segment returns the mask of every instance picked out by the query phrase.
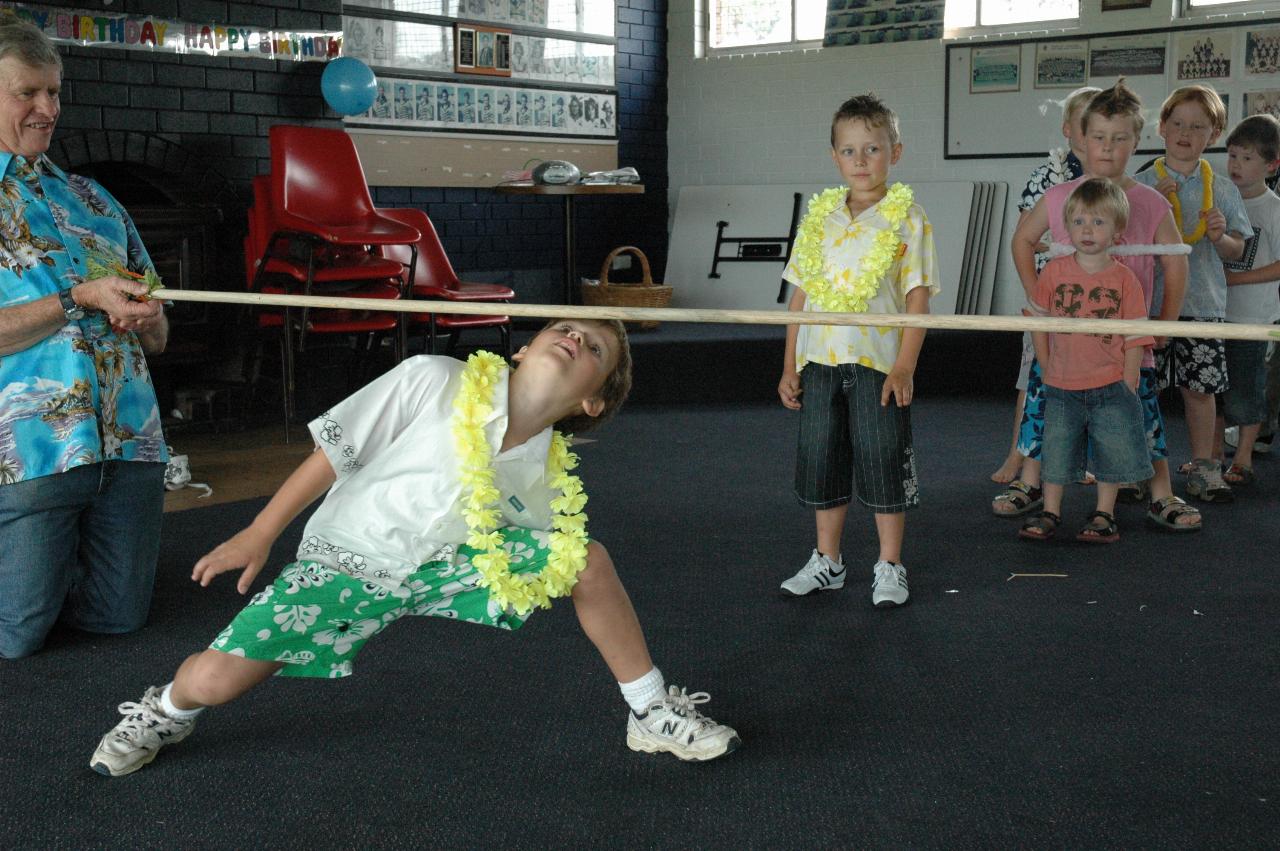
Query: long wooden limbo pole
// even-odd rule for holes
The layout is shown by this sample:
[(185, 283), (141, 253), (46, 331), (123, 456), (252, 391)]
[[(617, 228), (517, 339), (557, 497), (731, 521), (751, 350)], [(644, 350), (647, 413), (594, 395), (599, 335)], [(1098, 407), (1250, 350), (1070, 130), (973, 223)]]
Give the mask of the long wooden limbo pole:
[(1015, 332), (1029, 331), (1211, 338), (1266, 341), (1280, 338), (1280, 328), (1274, 325), (1042, 317), (798, 312), (779, 310), (749, 310), (694, 308), (628, 308), (624, 307), (412, 300), (376, 300), (354, 297), (313, 296), (168, 289), (160, 288), (151, 297), (168, 301), (241, 304), (262, 307), (307, 308), (456, 315), (500, 315), (541, 318), (613, 319), (631, 321), (780, 325), (794, 324), (860, 326)]

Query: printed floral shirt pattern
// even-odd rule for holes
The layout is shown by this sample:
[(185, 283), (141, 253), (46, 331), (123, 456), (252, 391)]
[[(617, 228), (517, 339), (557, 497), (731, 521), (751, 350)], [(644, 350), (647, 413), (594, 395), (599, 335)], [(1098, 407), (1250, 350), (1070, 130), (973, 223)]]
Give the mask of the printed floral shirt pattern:
[[(157, 401), (140, 343), (134, 334), (114, 332), (105, 314), (91, 312), (24, 350), (0, 357), (0, 485), (61, 473), (78, 466), (109, 460), (168, 461)], [(0, 151), (0, 307), (11, 307), (37, 300), (96, 277), (89, 270), (118, 267), (141, 274), (154, 267), (127, 212), (103, 189), (88, 178), (64, 173), (43, 155), (32, 161)]]
[[(1034, 170), (1022, 192), (1018, 208), (1020, 212), (1029, 212), (1051, 187), (1072, 181), (1083, 175), (1083, 165), (1073, 152), (1063, 147), (1049, 151), (1049, 159)], [(1037, 274), (1042, 271), (1050, 258), (1048, 253), (1037, 253), (1035, 257)]]
[[(796, 353), (797, 371), (810, 362), (828, 365), (855, 363), (886, 373), (890, 372), (898, 354), (903, 330), (894, 327), (801, 325), (797, 336)], [(938, 265), (932, 228), (922, 208), (914, 203), (899, 228), (904, 249), (868, 303), (868, 313), (906, 313), (906, 296), (914, 288), (925, 286), (933, 296), (940, 291)], [(828, 216), (824, 223), (823, 254), (838, 279), (850, 280), (857, 275), (862, 258), (870, 248), (875, 235), (888, 224), (876, 204), (852, 219), (847, 205), (841, 205)], [(782, 275), (787, 281), (798, 285), (801, 279), (792, 261)], [(806, 299), (804, 311), (814, 311), (812, 303)]]

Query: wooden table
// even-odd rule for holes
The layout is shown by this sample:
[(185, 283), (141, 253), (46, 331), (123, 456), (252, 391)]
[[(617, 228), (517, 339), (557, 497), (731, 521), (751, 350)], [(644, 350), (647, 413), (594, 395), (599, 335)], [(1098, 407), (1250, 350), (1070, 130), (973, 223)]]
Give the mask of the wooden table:
[(573, 292), (576, 282), (575, 259), (574, 202), (576, 197), (585, 195), (598, 196), (632, 194), (644, 194), (644, 184), (566, 184), (562, 185), (536, 184), (530, 182), (503, 183), (494, 188), (500, 193), (534, 195), (558, 195), (564, 198), (565, 235), (564, 248), (564, 304), (574, 304)]

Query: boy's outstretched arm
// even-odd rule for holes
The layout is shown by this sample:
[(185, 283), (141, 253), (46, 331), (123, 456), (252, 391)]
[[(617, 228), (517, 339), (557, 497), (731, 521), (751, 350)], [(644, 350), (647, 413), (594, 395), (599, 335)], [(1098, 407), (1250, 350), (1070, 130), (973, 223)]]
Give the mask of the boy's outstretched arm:
[[(801, 387), (799, 374), (796, 369), (796, 345), (799, 326), (790, 323), (787, 327), (783, 371), (778, 387), (778, 392), (783, 405), (792, 410), (799, 410), (802, 405), (800, 401)], [(805, 302), (805, 292), (796, 286), (788, 305), (790, 311), (798, 312), (803, 310)]]
[[(926, 329), (918, 327), (904, 329), (897, 358), (883, 385), (881, 399), (881, 406), (887, 405), (891, 395), (896, 401), (898, 408), (910, 405), (913, 399), (913, 379), (919, 356), (925, 336)], [(906, 296), (906, 312), (910, 314), (929, 314), (929, 303), (930, 291), (927, 286), (920, 286), (912, 289)]]
[(239, 592), (245, 595), (264, 565), (273, 543), (288, 524), (302, 511), (330, 488), (336, 479), (336, 475), (326, 455), (317, 448), (288, 478), (249, 526), (201, 558), (193, 568), (192, 579), (205, 588), (218, 573), (245, 568), (236, 586)]
[(1030, 211), (1026, 212), (1019, 221), (1011, 240), (1011, 252), (1018, 275), (1029, 300), (1034, 290), (1037, 279), (1035, 260), (1036, 251), (1044, 234), (1049, 228), (1048, 214), (1044, 199), (1041, 198)]

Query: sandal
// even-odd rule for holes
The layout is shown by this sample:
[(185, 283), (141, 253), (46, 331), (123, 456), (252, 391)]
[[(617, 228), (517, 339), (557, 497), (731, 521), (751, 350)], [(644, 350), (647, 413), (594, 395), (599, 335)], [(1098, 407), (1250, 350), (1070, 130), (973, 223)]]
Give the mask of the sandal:
[[(1076, 536), (1077, 541), (1094, 544), (1110, 544), (1118, 541), (1120, 536), (1118, 526), (1113, 515), (1100, 510), (1093, 512), (1089, 515), (1087, 523)], [(1096, 525), (1094, 521), (1099, 519), (1105, 522), (1103, 526)]]
[(1256, 477), (1252, 467), (1238, 464), (1232, 464), (1222, 475), (1223, 480), (1232, 486), (1251, 485), (1255, 483)]
[(1144, 482), (1127, 483), (1119, 485), (1116, 498), (1118, 503), (1139, 504), (1146, 502), (1149, 492), (1148, 482)]
[(1038, 487), (1033, 487), (1020, 480), (1014, 480), (999, 494), (992, 500), (992, 512), (998, 516), (1005, 517), (1016, 517), (1038, 509), (1043, 506), (1043, 498), (1042, 489)]
[(1060, 516), (1047, 510), (1042, 510), (1024, 522), (1019, 532), (1019, 537), (1030, 540), (1041, 541), (1047, 541), (1053, 537), (1060, 522)]
[(1198, 460), (1193, 463), (1193, 469), (1186, 482), (1185, 487), (1188, 494), (1205, 502), (1218, 503), (1230, 503), (1235, 499), (1230, 485), (1224, 479), (1220, 463), (1216, 461)]
[(1188, 504), (1175, 494), (1150, 502), (1147, 514), (1148, 520), (1172, 532), (1181, 533), (1199, 531), (1202, 527), (1201, 522), (1185, 524), (1177, 522), (1180, 518), (1193, 516), (1199, 519), (1201, 515), (1198, 509)]

